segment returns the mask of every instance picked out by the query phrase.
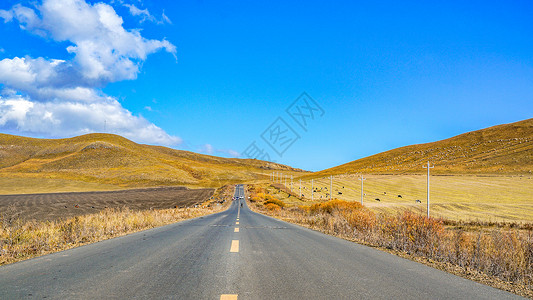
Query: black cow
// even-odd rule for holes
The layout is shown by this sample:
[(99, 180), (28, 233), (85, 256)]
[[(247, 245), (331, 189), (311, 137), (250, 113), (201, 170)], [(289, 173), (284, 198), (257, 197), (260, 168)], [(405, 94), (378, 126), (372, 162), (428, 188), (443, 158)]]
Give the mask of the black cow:
[(398, 198), (402, 198), (402, 195), (398, 195)]
[(376, 201), (380, 201), (380, 199), (379, 198), (375, 198)]

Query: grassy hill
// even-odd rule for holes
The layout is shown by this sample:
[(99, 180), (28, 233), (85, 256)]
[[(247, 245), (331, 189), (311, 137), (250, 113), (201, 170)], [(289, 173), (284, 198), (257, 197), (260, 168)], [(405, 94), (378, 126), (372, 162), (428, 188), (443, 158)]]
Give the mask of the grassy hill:
[(128, 187), (170, 185), (201, 186), (205, 187), (220, 186), (224, 184), (263, 179), (268, 179), (272, 170), (283, 170), (287, 172), (298, 172), (302, 171), (284, 165), (252, 159), (223, 158), (172, 149), (164, 147), (138, 144), (120, 136), (108, 134), (91, 134), (65, 139), (40, 139), (0, 134), (0, 177), (4, 178), (33, 181), (42, 179), (51, 180), (59, 180), (63, 182), (75, 181), (105, 185)]
[(305, 177), (319, 177), (339, 174), (352, 173), (391, 174), (412, 174), (424, 172), (423, 165), (429, 161), (436, 166), (430, 172), (438, 174), (531, 174), (533, 170), (533, 118), (518, 122), (500, 125), (463, 134), (444, 140), (430, 143), (407, 146), (395, 149), (357, 160), (335, 167), (304, 176)]

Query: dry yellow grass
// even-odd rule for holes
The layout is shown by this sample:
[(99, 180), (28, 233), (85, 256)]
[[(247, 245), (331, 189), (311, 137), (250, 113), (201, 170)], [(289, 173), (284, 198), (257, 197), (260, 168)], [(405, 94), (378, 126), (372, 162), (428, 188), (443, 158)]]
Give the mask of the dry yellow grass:
[(318, 172), (308, 176), (319, 177), (349, 173), (394, 174), (409, 174), (424, 173), (422, 167), (427, 161), (431, 161), (436, 167), (431, 170), (436, 174), (528, 174), (533, 175), (533, 118), (523, 121), (500, 125), (459, 135), (445, 140), (429, 143), (402, 147), (374, 155)]
[[(262, 185), (248, 186), (251, 208), (278, 218), (343, 238), (365, 244), (451, 272), (455, 274), (527, 297), (533, 297), (533, 234), (531, 224), (518, 227), (499, 224), (495, 227), (480, 223), (473, 222), (467, 226), (445, 226), (450, 222), (440, 219), (430, 218), (408, 211), (397, 213), (377, 213), (357, 202), (334, 199), (329, 201), (320, 201), (311, 205), (295, 205), (288, 207), (284, 205), (272, 205), (282, 199), (287, 203), (287, 191), (282, 187)], [(310, 204), (310, 200), (303, 203)]]
[(0, 218), (0, 265), (14, 262), (95, 242), (124, 235), (130, 233), (160, 226), (220, 211), (222, 206), (210, 208), (182, 208), (159, 210), (134, 211), (127, 209), (106, 209), (96, 214), (85, 215), (59, 221), (39, 222), (31, 221), (23, 223), (19, 221)]
[[(494, 176), (455, 175), (451, 176), (431, 176), (430, 211), (432, 216), (453, 220), (495, 222), (512, 222), (533, 223), (533, 176)], [(426, 213), (426, 175), (365, 175), (364, 188), (364, 205), (376, 212), (395, 213), (404, 210), (411, 210), (424, 214)], [(358, 176), (354, 175), (334, 176), (333, 197), (343, 200), (360, 202), (361, 196), (361, 183)], [(318, 191), (314, 193), (314, 202), (310, 201), (311, 197), (311, 183), (308, 179), (302, 183), (305, 201), (300, 204), (307, 205), (329, 199), (328, 195), (330, 186), (329, 178), (316, 178), (314, 182), (314, 188)], [(299, 200), (291, 196), (286, 203), (299, 204)], [(299, 185), (294, 189), (297, 195)], [(288, 196), (279, 195), (284, 199)], [(422, 203), (415, 203), (418, 199)]]
[[(162, 147), (137, 144), (117, 135), (105, 134), (92, 134), (66, 139), (39, 139), (0, 134), (0, 178), (15, 180), (17, 178), (35, 178), (61, 181), (48, 181), (52, 183), (63, 181), (85, 182), (95, 184), (88, 189), (112, 189), (116, 186), (121, 187), (137, 187), (178, 185), (190, 187), (219, 187), (223, 185), (270, 178), (271, 170), (291, 171), (297, 174), (300, 170), (274, 163), (251, 159), (237, 159), (216, 157)], [(40, 192), (42, 188), (46, 189), (46, 180), (40, 185), (34, 180), (24, 192)], [(77, 191), (75, 183), (69, 185)], [(86, 189), (80, 185), (81, 191)]]

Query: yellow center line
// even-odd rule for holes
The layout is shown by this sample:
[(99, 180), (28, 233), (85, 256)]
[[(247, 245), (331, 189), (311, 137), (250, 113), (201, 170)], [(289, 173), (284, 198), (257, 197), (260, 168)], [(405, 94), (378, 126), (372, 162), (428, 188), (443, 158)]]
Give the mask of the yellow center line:
[(238, 295), (236, 294), (223, 294), (220, 296), (220, 300), (236, 300), (238, 299)]
[(234, 229), (234, 232), (239, 232), (239, 228), (238, 227)]
[(239, 240), (232, 240), (230, 251), (231, 252), (239, 252)]
[(239, 221), (236, 221), (236, 225), (240, 224), (239, 223)]

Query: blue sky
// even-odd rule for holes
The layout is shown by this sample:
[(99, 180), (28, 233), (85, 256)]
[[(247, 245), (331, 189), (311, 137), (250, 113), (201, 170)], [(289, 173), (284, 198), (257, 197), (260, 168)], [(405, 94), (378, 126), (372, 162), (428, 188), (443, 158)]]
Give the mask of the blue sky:
[[(246, 157), (252, 144), (257, 147), (255, 155), (308, 170), (320, 170), (400, 146), (435, 141), (473, 130), (533, 117), (533, 3), (529, 1), (445, 1), (439, 3), (408, 1), (381, 1), (373, 3), (352, 1), (157, 1), (93, 1), (73, 0), (9, 1), (0, 2), (0, 132), (37, 137), (68, 137), (90, 132), (107, 132), (120, 134), (137, 142), (166, 145), (174, 148), (228, 157)], [(309, 117), (305, 127), (299, 126), (286, 110), (305, 91), (322, 110)], [(284, 131), (288, 125), (291, 135), (277, 141), (272, 140), (273, 129)], [(280, 117), (285, 123), (274, 123)]]

